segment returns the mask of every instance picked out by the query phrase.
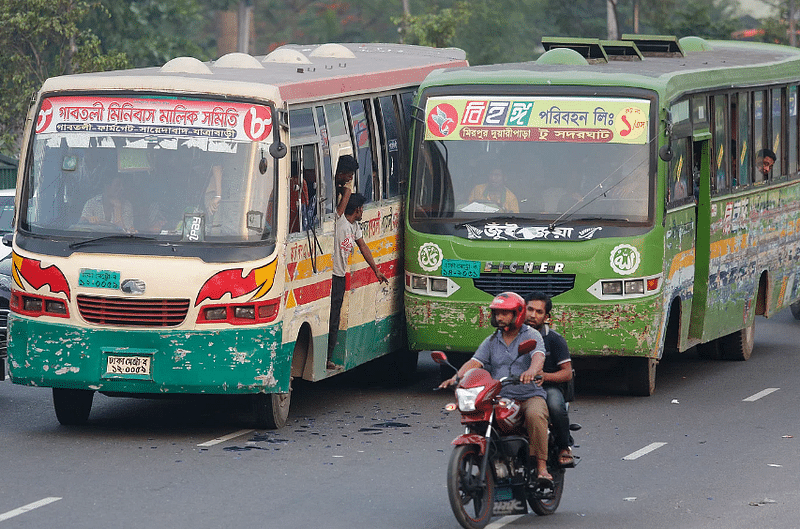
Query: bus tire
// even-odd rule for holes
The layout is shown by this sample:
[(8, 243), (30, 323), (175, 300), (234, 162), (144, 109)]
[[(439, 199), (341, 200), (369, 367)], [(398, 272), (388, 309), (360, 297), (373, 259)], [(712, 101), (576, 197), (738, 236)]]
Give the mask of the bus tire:
[(94, 391), (88, 390), (57, 388), (53, 388), (52, 391), (53, 402), (56, 416), (60, 424), (65, 425), (79, 425), (83, 424), (87, 421), (90, 414), (94, 393)]
[(647, 357), (635, 357), (626, 359), (625, 371), (627, 387), (630, 394), (636, 396), (649, 396), (653, 394), (655, 390), (656, 359)]
[(790, 309), (793, 316), (796, 320), (800, 320), (800, 301), (793, 303), (790, 305)]
[(749, 359), (752, 353), (754, 342), (754, 336), (755, 320), (751, 325), (745, 328), (720, 338), (720, 347), (722, 358), (726, 360), (745, 361)]
[(291, 390), (287, 393), (259, 393), (252, 395), (252, 407), (255, 420), (255, 427), (259, 429), (279, 429), (286, 425), (289, 412), (291, 396)]

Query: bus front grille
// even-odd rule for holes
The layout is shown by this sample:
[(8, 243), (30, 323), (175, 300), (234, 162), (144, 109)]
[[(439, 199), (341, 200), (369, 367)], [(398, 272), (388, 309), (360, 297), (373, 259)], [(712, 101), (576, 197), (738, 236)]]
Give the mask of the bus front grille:
[(509, 291), (518, 293), (523, 296), (534, 291), (541, 292), (552, 297), (570, 290), (574, 287), (575, 274), (548, 274), (526, 275), (510, 273), (499, 273), (489, 274), (483, 273), (477, 278), (473, 279), (475, 287), (493, 296)]
[(178, 326), (185, 320), (190, 303), (189, 299), (141, 299), (115, 298), (80, 295), (77, 298), (79, 312), (86, 321), (97, 324), (144, 327), (163, 327)]

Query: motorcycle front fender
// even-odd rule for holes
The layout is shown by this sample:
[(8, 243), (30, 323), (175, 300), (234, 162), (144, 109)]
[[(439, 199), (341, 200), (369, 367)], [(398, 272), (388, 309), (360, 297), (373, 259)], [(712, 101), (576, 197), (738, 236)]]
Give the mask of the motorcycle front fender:
[(484, 436), (474, 433), (466, 433), (459, 436), (453, 440), (451, 444), (455, 446), (464, 445), (474, 445), (478, 446), (481, 455), (485, 454), (487, 444), (486, 439)]

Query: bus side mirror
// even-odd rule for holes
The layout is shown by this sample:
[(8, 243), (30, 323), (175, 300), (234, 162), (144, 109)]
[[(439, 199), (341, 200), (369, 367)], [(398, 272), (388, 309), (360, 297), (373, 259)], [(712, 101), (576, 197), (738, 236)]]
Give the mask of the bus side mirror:
[(662, 146), (659, 150), (659, 156), (663, 161), (668, 162), (672, 160), (674, 153), (669, 143)]

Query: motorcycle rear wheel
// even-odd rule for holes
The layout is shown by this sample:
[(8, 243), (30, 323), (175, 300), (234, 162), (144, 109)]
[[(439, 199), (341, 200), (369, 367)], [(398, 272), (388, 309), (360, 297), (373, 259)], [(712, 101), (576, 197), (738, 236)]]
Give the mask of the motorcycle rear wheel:
[(547, 499), (536, 499), (532, 493), (528, 493), (528, 502), (532, 510), (538, 515), (542, 516), (554, 514), (560, 503), (564, 486), (564, 477), (565, 473), (564, 469), (558, 469), (556, 470), (550, 470), (553, 476), (554, 490), (552, 497)]
[(482, 457), (477, 446), (473, 445), (460, 445), (455, 447), (452, 453), (448, 467), (447, 485), (450, 504), (454, 514), (459, 523), (466, 529), (483, 529), (489, 522), (492, 516), (494, 505), (494, 479), (491, 471), (487, 469), (484, 486), (480, 485), (480, 470)]

